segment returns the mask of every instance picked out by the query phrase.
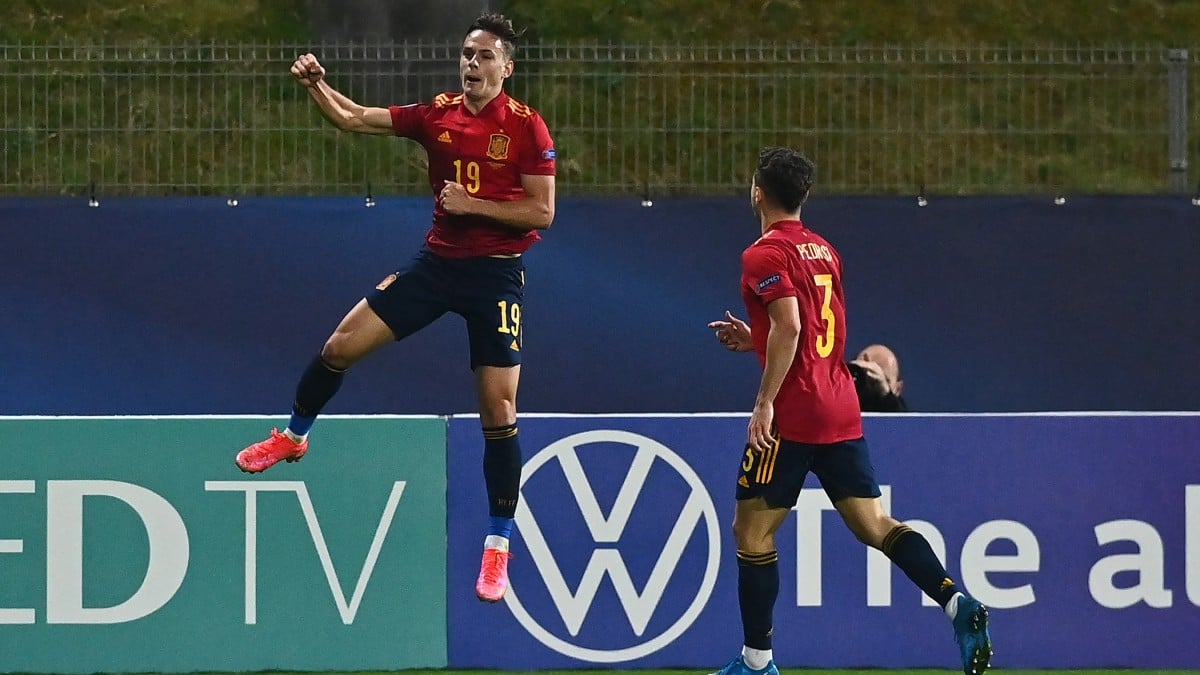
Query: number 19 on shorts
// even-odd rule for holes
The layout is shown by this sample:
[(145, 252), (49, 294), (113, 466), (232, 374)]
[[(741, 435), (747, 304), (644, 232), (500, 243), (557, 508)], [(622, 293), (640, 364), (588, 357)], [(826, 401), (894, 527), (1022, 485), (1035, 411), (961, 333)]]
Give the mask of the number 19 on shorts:
[(521, 312), (521, 308), (519, 304), (502, 300), (497, 303), (499, 310), (499, 319), (498, 332), (511, 335), (515, 338), (519, 338), (520, 334)]

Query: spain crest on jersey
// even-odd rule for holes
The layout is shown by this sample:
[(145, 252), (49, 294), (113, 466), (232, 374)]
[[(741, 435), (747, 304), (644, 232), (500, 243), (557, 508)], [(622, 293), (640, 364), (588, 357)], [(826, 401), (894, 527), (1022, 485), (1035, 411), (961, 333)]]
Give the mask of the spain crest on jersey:
[(490, 158), (496, 160), (502, 160), (507, 159), (510, 139), (507, 135), (501, 134), (492, 134), (486, 154)]

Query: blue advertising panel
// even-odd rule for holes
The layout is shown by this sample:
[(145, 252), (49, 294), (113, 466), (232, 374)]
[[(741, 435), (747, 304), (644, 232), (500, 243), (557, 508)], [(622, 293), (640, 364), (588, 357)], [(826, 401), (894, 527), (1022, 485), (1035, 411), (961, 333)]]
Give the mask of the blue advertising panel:
[[(81, 199), (0, 199), (0, 415), (226, 414), (287, 412), (297, 379), (347, 310), (418, 251), (429, 224), (429, 197), (382, 198), (370, 209), (358, 197), (267, 198), (244, 196), (236, 209), (222, 197), (105, 199), (98, 209)], [(1200, 210), (1182, 196), (1073, 197), (1061, 208), (1045, 196), (939, 198), (920, 209), (910, 197), (818, 196), (804, 207), (805, 220), (843, 256), (850, 355), (876, 341), (892, 346), (903, 365), (907, 403), (918, 411), (1200, 410), (1200, 359), (1146, 357), (1193, 353), (1200, 330)], [(559, 196), (554, 227), (525, 256), (527, 285), (521, 311), (524, 357), (531, 366), (521, 375), (521, 407), (527, 411), (593, 413), (741, 411), (760, 374), (752, 356), (724, 353), (705, 326), (728, 310), (743, 316), (739, 282), (741, 253), (760, 233), (742, 194), (735, 197), (663, 197), (644, 209), (639, 199)], [(440, 414), (476, 410), (464, 324), (449, 314), (357, 366), (325, 413)], [(1136, 270), (1136, 283), (1113, 267), (1127, 262)]]
[[(1200, 416), (1196, 414), (874, 416), (865, 423), (887, 510), (926, 535), (956, 581), (991, 607), (996, 666), (1004, 668), (1200, 668), (1200, 467)], [(736, 597), (736, 566), (730, 531), (734, 486), (745, 434), (745, 415), (701, 416), (524, 416), (519, 423), (525, 462), (509, 595), (502, 605), (480, 605), (472, 592), (486, 520), (478, 418), (455, 417), (449, 425), (447, 467), (461, 467), (448, 480), (448, 663), (453, 668), (719, 667), (741, 649), (741, 630)], [(775, 612), (775, 655), (781, 667), (959, 667), (950, 622), (883, 556), (853, 539), (812, 477), (777, 539), (782, 584)]]

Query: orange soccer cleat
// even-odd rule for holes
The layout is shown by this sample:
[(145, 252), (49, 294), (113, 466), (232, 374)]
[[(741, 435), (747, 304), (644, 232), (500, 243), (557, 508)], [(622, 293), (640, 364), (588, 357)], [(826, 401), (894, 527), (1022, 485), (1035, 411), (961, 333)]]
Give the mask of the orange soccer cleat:
[(238, 467), (243, 471), (249, 473), (256, 473), (266, 470), (280, 461), (294, 462), (300, 460), (305, 454), (308, 448), (307, 438), (300, 443), (296, 443), (286, 435), (273, 428), (269, 438), (249, 446), (237, 454), (235, 461)]
[(476, 586), (476, 592), (479, 600), (492, 603), (502, 600), (508, 588), (508, 580), (507, 565), (511, 556), (510, 552), (494, 548), (484, 548), (480, 572)]

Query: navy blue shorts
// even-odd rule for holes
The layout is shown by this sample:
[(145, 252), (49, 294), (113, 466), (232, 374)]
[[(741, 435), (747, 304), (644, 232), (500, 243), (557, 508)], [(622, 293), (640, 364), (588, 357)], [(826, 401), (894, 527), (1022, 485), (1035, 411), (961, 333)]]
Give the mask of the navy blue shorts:
[(747, 446), (742, 457), (735, 499), (741, 500), (763, 497), (770, 508), (792, 508), (796, 503), (809, 471), (815, 473), (832, 504), (848, 497), (872, 498), (881, 496), (865, 438), (829, 444), (809, 444), (780, 440), (769, 450), (760, 453)]
[(441, 257), (423, 248), (407, 265), (384, 279), (366, 299), (373, 311), (390, 327), (399, 341), (430, 324), (447, 312), (458, 314), (466, 320), (470, 347), (470, 363), (472, 370), (479, 366), (509, 367), (520, 364), (523, 341), (523, 325), (521, 319), (525, 267), (521, 258), (472, 257), (460, 259)]

